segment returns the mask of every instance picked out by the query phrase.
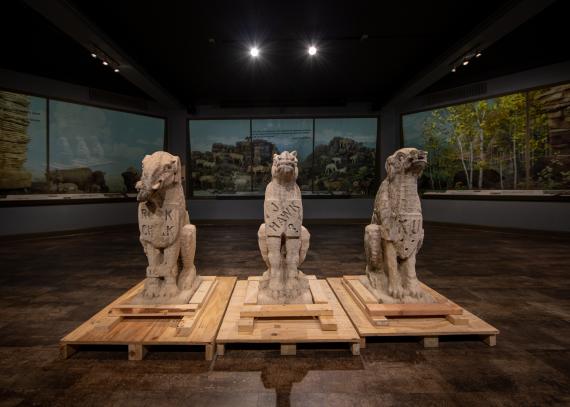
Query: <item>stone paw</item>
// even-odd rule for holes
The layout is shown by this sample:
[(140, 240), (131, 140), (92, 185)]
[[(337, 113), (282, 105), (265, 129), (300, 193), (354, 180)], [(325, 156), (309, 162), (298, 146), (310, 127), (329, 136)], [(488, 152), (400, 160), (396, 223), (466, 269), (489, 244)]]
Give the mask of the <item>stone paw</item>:
[(393, 284), (389, 284), (388, 291), (389, 295), (394, 298), (397, 299), (402, 299), (405, 295), (404, 288), (400, 285)]

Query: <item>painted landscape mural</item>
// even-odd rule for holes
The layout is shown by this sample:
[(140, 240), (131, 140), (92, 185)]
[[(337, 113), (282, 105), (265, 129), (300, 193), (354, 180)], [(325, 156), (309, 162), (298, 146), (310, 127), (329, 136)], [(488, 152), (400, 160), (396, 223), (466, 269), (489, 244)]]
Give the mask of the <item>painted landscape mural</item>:
[(570, 190), (570, 84), (555, 86), (421, 112), (403, 116), (402, 122), (404, 146), (423, 148), (429, 152), (429, 165), (423, 175), (420, 184), (421, 189), (430, 191), (527, 190)]
[(272, 155), (284, 151), (297, 151), (299, 174), (297, 182), (304, 194), (316, 194), (363, 195), (370, 194), (375, 172), (375, 155), (377, 118), (334, 118), (328, 119), (294, 118), (287, 119), (209, 120), (190, 120), (189, 125), (192, 166), (192, 186), (194, 196), (239, 195), (262, 195), (271, 179)]
[(140, 164), (144, 155), (163, 149), (165, 123), (164, 119), (37, 97), (2, 91), (0, 97), (0, 199), (23, 199), (30, 194), (36, 199), (56, 199), (61, 196), (71, 194), (84, 196), (114, 193), (123, 195), (136, 192), (134, 186), (140, 176)]

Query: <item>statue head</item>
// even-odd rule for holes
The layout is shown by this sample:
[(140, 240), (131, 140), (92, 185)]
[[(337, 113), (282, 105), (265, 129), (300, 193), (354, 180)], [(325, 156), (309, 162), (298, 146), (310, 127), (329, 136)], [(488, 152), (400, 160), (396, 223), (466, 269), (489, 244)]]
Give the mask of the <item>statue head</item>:
[(419, 177), (427, 165), (427, 158), (428, 152), (414, 148), (401, 148), (389, 157), (386, 161), (385, 167), (387, 172), (388, 179), (392, 180), (396, 175), (401, 174), (414, 175), (415, 177)]
[(168, 188), (176, 184), (181, 184), (181, 167), (180, 158), (163, 151), (158, 151), (150, 155), (146, 155), (142, 162), (142, 173), (140, 181), (137, 182), (136, 187), (138, 192), (137, 199), (140, 202), (146, 202), (157, 192)]
[(271, 172), (272, 174), (272, 178), (282, 183), (288, 183), (295, 182), (297, 178), (298, 174), (298, 165), (297, 152), (295, 151), (290, 152), (284, 151), (280, 154), (273, 154), (273, 163)]

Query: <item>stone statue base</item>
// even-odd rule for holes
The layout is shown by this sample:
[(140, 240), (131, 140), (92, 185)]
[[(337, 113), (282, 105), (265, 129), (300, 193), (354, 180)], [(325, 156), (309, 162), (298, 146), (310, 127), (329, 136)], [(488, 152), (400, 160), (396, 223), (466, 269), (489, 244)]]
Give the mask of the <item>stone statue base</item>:
[[(380, 274), (377, 276), (365, 276), (367, 275), (360, 276), (360, 281), (373, 295), (379, 303), (391, 304), (410, 303), (435, 303), (436, 301), (431, 294), (420, 289), (416, 291), (416, 295), (405, 295), (401, 298), (397, 298), (390, 295), (386, 287), (388, 287), (388, 280), (385, 274)], [(376, 288), (372, 286), (370, 278), (376, 279)]]
[(167, 286), (167, 284), (165, 280), (150, 278), (145, 279), (145, 288), (130, 301), (131, 304), (154, 304), (175, 305), (188, 304), (191, 298), (199, 287), (202, 281), (201, 276), (196, 276), (189, 288), (179, 289), (176, 285), (172, 288)]
[[(276, 304), (310, 304), (314, 302), (310, 290), (309, 284), (305, 274), (298, 270), (298, 275), (293, 278), (289, 278), (284, 282), (278, 283), (274, 289), (272, 286), (269, 271), (266, 271), (263, 275), (260, 281), (257, 303), (265, 305)], [(284, 270), (282, 275), (286, 275)]]

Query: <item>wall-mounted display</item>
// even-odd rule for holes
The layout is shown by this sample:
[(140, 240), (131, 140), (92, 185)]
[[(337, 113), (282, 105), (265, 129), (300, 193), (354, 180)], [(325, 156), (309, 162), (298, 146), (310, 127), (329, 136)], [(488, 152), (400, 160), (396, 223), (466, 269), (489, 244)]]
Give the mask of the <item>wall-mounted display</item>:
[(373, 117), (360, 118), (284, 118), (232, 120), (189, 120), (189, 128), (192, 163), (192, 187), (194, 196), (247, 195), (262, 195), (271, 179), (272, 156), (287, 151), (297, 151), (299, 175), (297, 182), (303, 194), (340, 195), (370, 195), (374, 192), (377, 127), (377, 119)]
[(165, 125), (164, 119), (153, 117), (9, 92), (0, 91), (0, 196), (2, 201), (116, 198), (135, 195), (135, 185), (140, 176), (140, 157), (163, 148)]
[(430, 162), (420, 181), (420, 190), (451, 194), (491, 194), (512, 193), (522, 195), (541, 195), (546, 191), (570, 189), (570, 83), (536, 90), (522, 92), (416, 113), (404, 115), (402, 119), (403, 145), (421, 148), (429, 152)]

